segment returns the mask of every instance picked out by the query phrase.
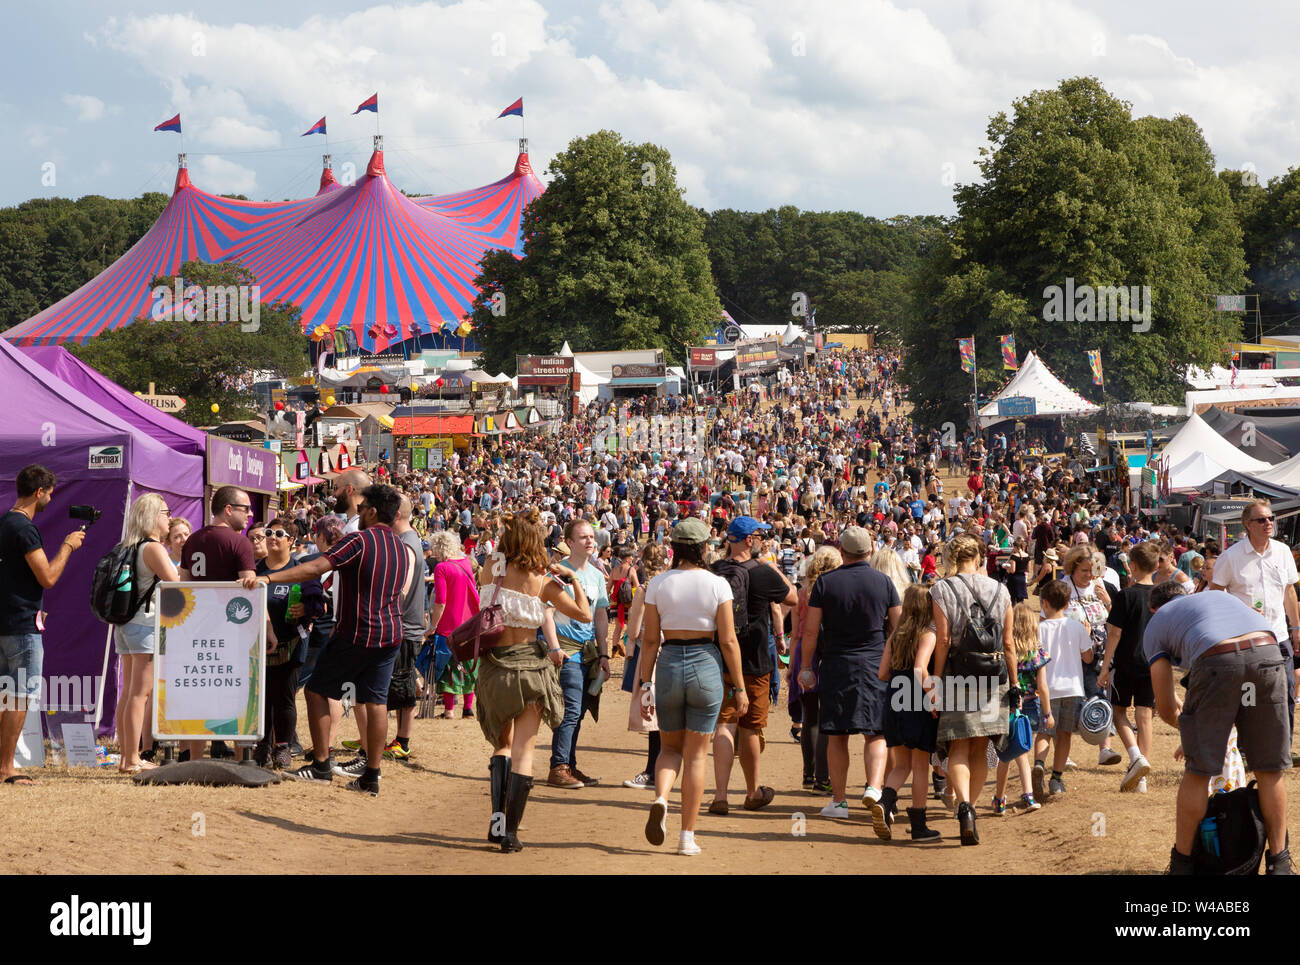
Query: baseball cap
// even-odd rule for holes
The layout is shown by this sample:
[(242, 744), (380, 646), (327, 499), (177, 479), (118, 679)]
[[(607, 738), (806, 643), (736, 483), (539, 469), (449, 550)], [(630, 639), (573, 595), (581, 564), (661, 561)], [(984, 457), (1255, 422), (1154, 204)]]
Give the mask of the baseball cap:
[(669, 537), (671, 542), (687, 544), (703, 543), (709, 539), (710, 533), (709, 528), (698, 517), (690, 516), (682, 519), (670, 530)]
[(739, 516), (730, 523), (727, 530), (729, 540), (737, 542), (750, 536), (757, 531), (771, 529), (770, 525), (759, 521), (751, 516)]
[(874, 540), (865, 528), (857, 526), (849, 526), (839, 535), (839, 545), (842, 550), (852, 556), (866, 556), (874, 550), (875, 545)]
[(427, 550), (431, 549), (431, 544), (429, 540), (422, 540), (422, 549)]

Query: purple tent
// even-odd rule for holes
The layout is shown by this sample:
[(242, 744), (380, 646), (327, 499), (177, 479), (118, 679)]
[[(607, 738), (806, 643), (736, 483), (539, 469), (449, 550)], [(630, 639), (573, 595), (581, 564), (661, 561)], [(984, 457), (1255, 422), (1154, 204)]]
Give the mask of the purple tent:
[[(206, 434), (182, 421), (151, 406), (79, 359), (61, 346), (24, 346), (21, 350), (61, 380), (129, 424), (148, 433), (153, 439), (180, 453), (202, 455), (206, 452)], [(190, 522), (198, 523), (197, 517)]]
[[(39, 462), (58, 477), (51, 504), (35, 518), (50, 556), (76, 524), (67, 515), (71, 504), (90, 504), (104, 514), (88, 531), (83, 547), (73, 555), (59, 582), (43, 596), (48, 615), (44, 634), (46, 694), (60, 693), (50, 678), (95, 680), (101, 728), (112, 726), (116, 700), (116, 660), (108, 627), (96, 619), (89, 607), (90, 582), (97, 560), (121, 540), (130, 503), (145, 492), (158, 492), (175, 508), (194, 508), (201, 504), (204, 480), (204, 457), (172, 450), (51, 373), (6, 341), (0, 340), (0, 390), (8, 401), (6, 417), (0, 425), (0, 501), (6, 509), (16, 500), (14, 481), (21, 467)], [(89, 707), (93, 693), (83, 702)]]

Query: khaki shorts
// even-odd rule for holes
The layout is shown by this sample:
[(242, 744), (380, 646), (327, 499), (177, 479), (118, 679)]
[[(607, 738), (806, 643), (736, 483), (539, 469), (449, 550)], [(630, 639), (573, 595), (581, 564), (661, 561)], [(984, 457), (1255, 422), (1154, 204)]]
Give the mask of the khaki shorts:
[(727, 691), (718, 721), (719, 724), (737, 723), (741, 727), (761, 733), (766, 726), (770, 703), (770, 673), (757, 676), (744, 676), (745, 691), (748, 697), (749, 705), (746, 714), (737, 720), (734, 688), (726, 680)]
[(1235, 724), (1238, 734), (1238, 746), (1250, 770), (1270, 772), (1291, 768), (1290, 704), (1286, 677), (1291, 674), (1291, 663), (1276, 646), (1268, 645), (1199, 658), (1194, 663), (1186, 678), (1187, 692), (1178, 724), (1188, 773), (1211, 777), (1222, 772), (1230, 731)]

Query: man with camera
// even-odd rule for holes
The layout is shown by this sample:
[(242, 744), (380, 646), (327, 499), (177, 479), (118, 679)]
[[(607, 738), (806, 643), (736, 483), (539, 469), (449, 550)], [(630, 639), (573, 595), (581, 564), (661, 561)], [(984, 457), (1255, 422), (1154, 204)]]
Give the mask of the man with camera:
[(61, 576), (72, 553), (82, 545), (85, 530), (75, 530), (67, 535), (53, 561), (47, 558), (40, 532), (34, 523), (34, 515), (49, 506), (56, 481), (54, 474), (39, 464), (24, 467), (15, 478), (17, 501), (0, 522), (0, 679), (6, 682), (5, 695), (0, 698), (0, 778), (4, 783), (30, 785), (40, 783), (19, 774), (14, 764), (15, 749), (22, 730), (29, 701), (40, 699), (43, 664), (43, 591), (54, 586)]

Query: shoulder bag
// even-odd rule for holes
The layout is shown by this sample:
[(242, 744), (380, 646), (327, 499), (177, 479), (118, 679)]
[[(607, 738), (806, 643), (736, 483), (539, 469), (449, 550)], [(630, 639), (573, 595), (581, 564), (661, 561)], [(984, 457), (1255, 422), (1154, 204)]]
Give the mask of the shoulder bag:
[(454, 659), (461, 662), (477, 659), (480, 653), (500, 646), (505, 628), (504, 612), (498, 600), (501, 585), (504, 574), (504, 570), (494, 583), (493, 603), (480, 610), (448, 634), (448, 645)]

